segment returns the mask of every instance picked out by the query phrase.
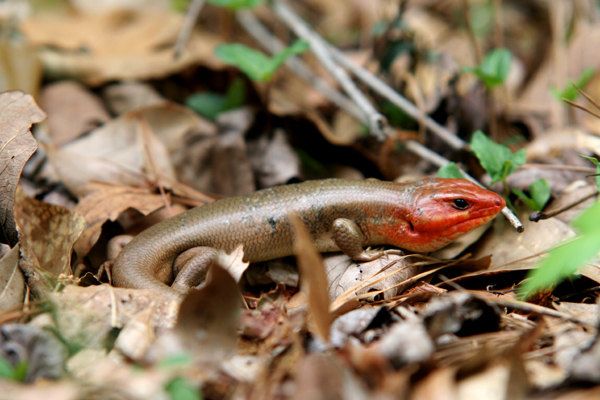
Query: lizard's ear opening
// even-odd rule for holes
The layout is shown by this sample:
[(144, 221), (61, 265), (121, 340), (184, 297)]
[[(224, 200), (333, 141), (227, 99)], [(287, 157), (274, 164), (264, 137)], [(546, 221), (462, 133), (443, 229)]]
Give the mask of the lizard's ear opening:
[(415, 230), (413, 225), (411, 221), (408, 221), (410, 229), (410, 230), (414, 232)]

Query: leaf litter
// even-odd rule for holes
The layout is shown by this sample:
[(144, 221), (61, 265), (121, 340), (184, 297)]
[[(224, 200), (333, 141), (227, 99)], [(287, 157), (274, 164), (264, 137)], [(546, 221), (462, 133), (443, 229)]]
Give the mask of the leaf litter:
[[(12, 248), (0, 261), (0, 387), (0, 398), (184, 398), (181, 391), (206, 398), (557, 398), (593, 398), (598, 395), (598, 258), (589, 260), (564, 282), (525, 301), (514, 292), (553, 250), (580, 233), (570, 223), (595, 200), (594, 165), (578, 156), (599, 157), (598, 120), (553, 98), (552, 91), (566, 93), (571, 81), (584, 82), (589, 99), (598, 99), (597, 59), (588, 50), (597, 40), (598, 25), (568, 4), (528, 2), (527, 8), (511, 2), (410, 2), (401, 10), (383, 2), (305, 1), (297, 8), (309, 25), (359, 64), (380, 77), (465, 142), (479, 129), (501, 145), (496, 151), (514, 158), (512, 165), (481, 158), (491, 177), (485, 175), (472, 155), (458, 154), (431, 132), (431, 122), (413, 118), (365, 87), (361, 88), (389, 122), (383, 144), (370, 136), (363, 116), (338, 103), (282, 66), (268, 82), (253, 82), (222, 62), (214, 48), (235, 40), (251, 46), (253, 34), (236, 25), (239, 15), (211, 5), (204, 7), (179, 59), (171, 52), (185, 15), (170, 8), (94, 6), (93, 13), (79, 0), (76, 12), (19, 14), (17, 28), (29, 47), (34, 46), (45, 71), (37, 106), (30, 95), (17, 91), (0, 93), (0, 158), (3, 162), (2, 241)], [(355, 263), (344, 255), (325, 255), (324, 262), (297, 225), (296, 257), (248, 266), (240, 249), (230, 255), (220, 255), (205, 281), (181, 303), (141, 290), (111, 287), (100, 273), (110, 238), (133, 233), (191, 207), (217, 199), (305, 179), (343, 176), (414, 179), (435, 173), (435, 161), (411, 153), (415, 141), (454, 161), (484, 182), (501, 181), (491, 188), (510, 194), (525, 229), (521, 235), (500, 218), (463, 241), (430, 256), (390, 255), (370, 263)], [(225, 99), (235, 78), (245, 88), (234, 105), (194, 113), (186, 99), (203, 93)], [(541, 178), (547, 179), (551, 196), (544, 213), (589, 199), (566, 212), (537, 223), (527, 221)], [(254, 10), (260, 21), (290, 43), (295, 39), (278, 15), (263, 4)], [(338, 85), (310, 53), (300, 56), (336, 92)], [(28, 67), (29, 81), (18, 87), (36, 93), (42, 72)], [(490, 68), (492, 49), (511, 52)], [(29, 53), (11, 52), (24, 65), (32, 66)], [(14, 80), (6, 68), (0, 70), (0, 84)]]

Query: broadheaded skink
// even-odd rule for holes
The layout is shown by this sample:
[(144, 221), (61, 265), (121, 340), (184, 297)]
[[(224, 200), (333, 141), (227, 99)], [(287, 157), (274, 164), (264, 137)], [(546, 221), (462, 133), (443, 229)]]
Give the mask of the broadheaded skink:
[(216, 249), (230, 251), (242, 243), (246, 261), (257, 262), (293, 255), (293, 233), (289, 215), (294, 213), (301, 219), (310, 232), (319, 251), (324, 252), (341, 250), (357, 261), (373, 260), (385, 254), (382, 250), (363, 251), (363, 246), (391, 245), (414, 252), (428, 252), (441, 248), (460, 236), (492, 219), (505, 205), (503, 198), (466, 180), (432, 178), (406, 184), (373, 180), (358, 181), (333, 179), (307, 182), (265, 189), (250, 195), (228, 198), (195, 208), (159, 223), (144, 231), (127, 244), (115, 261), (112, 268), (113, 283), (118, 286), (154, 289), (171, 298), (180, 298), (183, 294), (168, 286), (174, 279), (173, 266), (175, 258), (184, 251), (197, 246), (205, 246), (213, 249), (206, 262), (212, 262)]

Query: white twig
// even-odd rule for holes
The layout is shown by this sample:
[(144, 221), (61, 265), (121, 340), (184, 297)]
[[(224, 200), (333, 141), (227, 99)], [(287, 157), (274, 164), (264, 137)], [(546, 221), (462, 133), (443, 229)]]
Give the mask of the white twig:
[(194, 0), (189, 6), (183, 23), (176, 42), (174, 46), (174, 59), (178, 59), (181, 55), (188, 41), (196, 21), (204, 5), (205, 0)]
[(358, 65), (350, 59), (342, 52), (331, 45), (327, 44), (329, 50), (336, 61), (342, 65), (367, 85), (401, 109), (407, 114), (416, 120), (422, 120), (428, 129), (454, 149), (458, 150), (466, 148), (467, 143), (429, 117), (409, 101), (372, 73)]
[[(366, 117), (349, 98), (333, 87), (326, 81), (313, 72), (309, 66), (297, 56), (292, 56), (286, 60), (285, 65), (297, 75), (313, 87), (334, 104), (348, 113), (361, 122), (367, 124)], [(241, 10), (236, 13), (236, 17), (241, 26), (262, 46), (272, 54), (282, 51), (286, 46), (264, 26), (253, 13), (247, 10)]]
[(330, 52), (325, 44), (323, 39), (315, 32), (287, 6), (279, 1), (274, 1), (271, 6), (276, 15), (294, 31), (298, 37), (307, 40), (310, 44), (311, 50), (327, 70), (334, 78), (364, 114), (371, 132), (382, 141), (386, 136), (383, 131), (384, 128), (387, 124), (385, 117), (377, 111), (361, 91), (356, 86), (344, 70), (344, 69), (335, 63)]

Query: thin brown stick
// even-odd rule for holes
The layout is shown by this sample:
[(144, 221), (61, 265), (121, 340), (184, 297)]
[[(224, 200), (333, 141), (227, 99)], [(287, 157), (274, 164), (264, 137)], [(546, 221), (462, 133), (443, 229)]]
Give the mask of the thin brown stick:
[(533, 222), (537, 222), (540, 220), (547, 219), (553, 217), (574, 207), (586, 201), (591, 198), (595, 197), (599, 195), (598, 191), (596, 191), (583, 197), (572, 203), (557, 209), (544, 212), (534, 212), (528, 219)]

